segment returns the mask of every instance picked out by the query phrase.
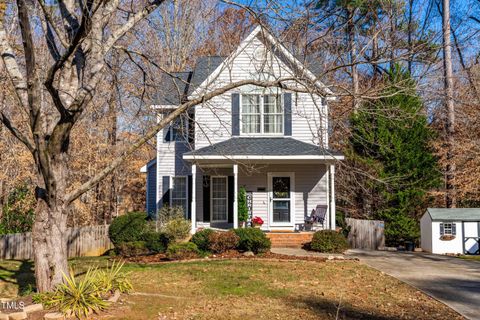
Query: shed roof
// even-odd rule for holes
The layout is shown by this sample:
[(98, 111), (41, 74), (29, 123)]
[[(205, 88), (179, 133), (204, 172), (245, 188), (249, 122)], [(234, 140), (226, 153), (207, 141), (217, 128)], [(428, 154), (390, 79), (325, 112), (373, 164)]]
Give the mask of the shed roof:
[(433, 221), (480, 221), (480, 208), (428, 208), (426, 213), (428, 213)]

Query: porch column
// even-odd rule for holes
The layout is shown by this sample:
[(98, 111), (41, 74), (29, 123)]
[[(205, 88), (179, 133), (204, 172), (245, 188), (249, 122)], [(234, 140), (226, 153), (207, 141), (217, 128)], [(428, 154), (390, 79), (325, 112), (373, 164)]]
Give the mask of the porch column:
[(191, 202), (191, 232), (193, 235), (196, 231), (196, 165), (192, 164), (191, 168), (192, 174), (192, 186), (191, 191), (192, 189)]
[(336, 229), (335, 218), (336, 214), (335, 201), (335, 186), (334, 188), (335, 180), (335, 165), (331, 163), (330, 168), (330, 218), (330, 224), (331, 230), (335, 230)]
[(237, 202), (238, 196), (238, 164), (234, 164), (233, 166), (234, 180), (234, 190), (233, 209), (233, 226), (234, 228), (238, 228), (238, 206)]

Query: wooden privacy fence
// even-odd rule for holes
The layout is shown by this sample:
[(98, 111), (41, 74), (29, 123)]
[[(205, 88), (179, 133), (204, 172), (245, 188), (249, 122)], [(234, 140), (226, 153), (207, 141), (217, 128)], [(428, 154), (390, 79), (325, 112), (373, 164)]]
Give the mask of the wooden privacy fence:
[(349, 218), (346, 218), (347, 225), (351, 227), (348, 237), (348, 240), (352, 248), (368, 249), (372, 250), (376, 250), (385, 247), (384, 221), (376, 220), (365, 220)]
[[(101, 255), (111, 248), (113, 247), (108, 236), (108, 229), (109, 225), (99, 225), (97, 226), (91, 226), (76, 228), (68, 228), (66, 233), (68, 257), (91, 256), (97, 256)], [(20, 260), (29, 259), (33, 259), (32, 237), (30, 232), (26, 233), (10, 234), (7, 235), (0, 236), (0, 259), (15, 259)]]

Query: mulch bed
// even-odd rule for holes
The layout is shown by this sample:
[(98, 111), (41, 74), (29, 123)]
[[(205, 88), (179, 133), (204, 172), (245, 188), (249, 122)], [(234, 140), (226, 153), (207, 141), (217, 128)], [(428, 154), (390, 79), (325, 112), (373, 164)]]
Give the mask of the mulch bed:
[[(328, 259), (324, 257), (306, 256), (297, 256), (278, 254), (270, 252), (260, 254), (252, 256), (247, 256), (240, 252), (233, 250), (220, 254), (213, 254), (209, 256), (204, 258), (183, 260), (171, 260), (167, 258), (165, 254), (159, 254), (147, 255), (124, 258), (121, 259), (129, 262), (145, 264), (177, 262), (182, 261), (186, 262), (191, 261), (198, 261), (221, 260), (231, 259), (254, 260), (264, 259), (267, 260), (300, 260), (305, 261), (326, 262)], [(353, 260), (358, 261), (358, 259), (349, 259), (349, 261)], [(333, 259), (336, 260), (342, 261), (342, 259)]]

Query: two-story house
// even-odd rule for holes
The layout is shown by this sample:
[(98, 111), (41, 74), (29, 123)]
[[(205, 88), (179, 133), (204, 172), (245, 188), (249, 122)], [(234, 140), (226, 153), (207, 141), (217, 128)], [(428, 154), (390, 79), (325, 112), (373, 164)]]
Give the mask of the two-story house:
[[(328, 101), (334, 98), (333, 93), (308, 70), (306, 65), (297, 59), (273, 36), (261, 27), (257, 27), (229, 57), (207, 57), (199, 58), (193, 71), (174, 73), (166, 76), (161, 80), (162, 88), (153, 109), (158, 113), (159, 118), (170, 112), (183, 102), (229, 84), (248, 79), (269, 81), (283, 79), (292, 86), (268, 87), (245, 85), (234, 88), (206, 102), (196, 106), (157, 135), (157, 156), (143, 168), (147, 175), (147, 211), (153, 217), (163, 205), (183, 206), (186, 217), (192, 220), (192, 232), (201, 227), (230, 228), (238, 226), (238, 214), (237, 203), (239, 187), (244, 187), (247, 191), (250, 214), (264, 219), (263, 230), (299, 230), (303, 225), (306, 217), (320, 204), (328, 209), (323, 228), (335, 229), (335, 199), (334, 182), (336, 161), (344, 159), (342, 155), (328, 148)], [(303, 79), (311, 85), (304, 85), (295, 79)]]

